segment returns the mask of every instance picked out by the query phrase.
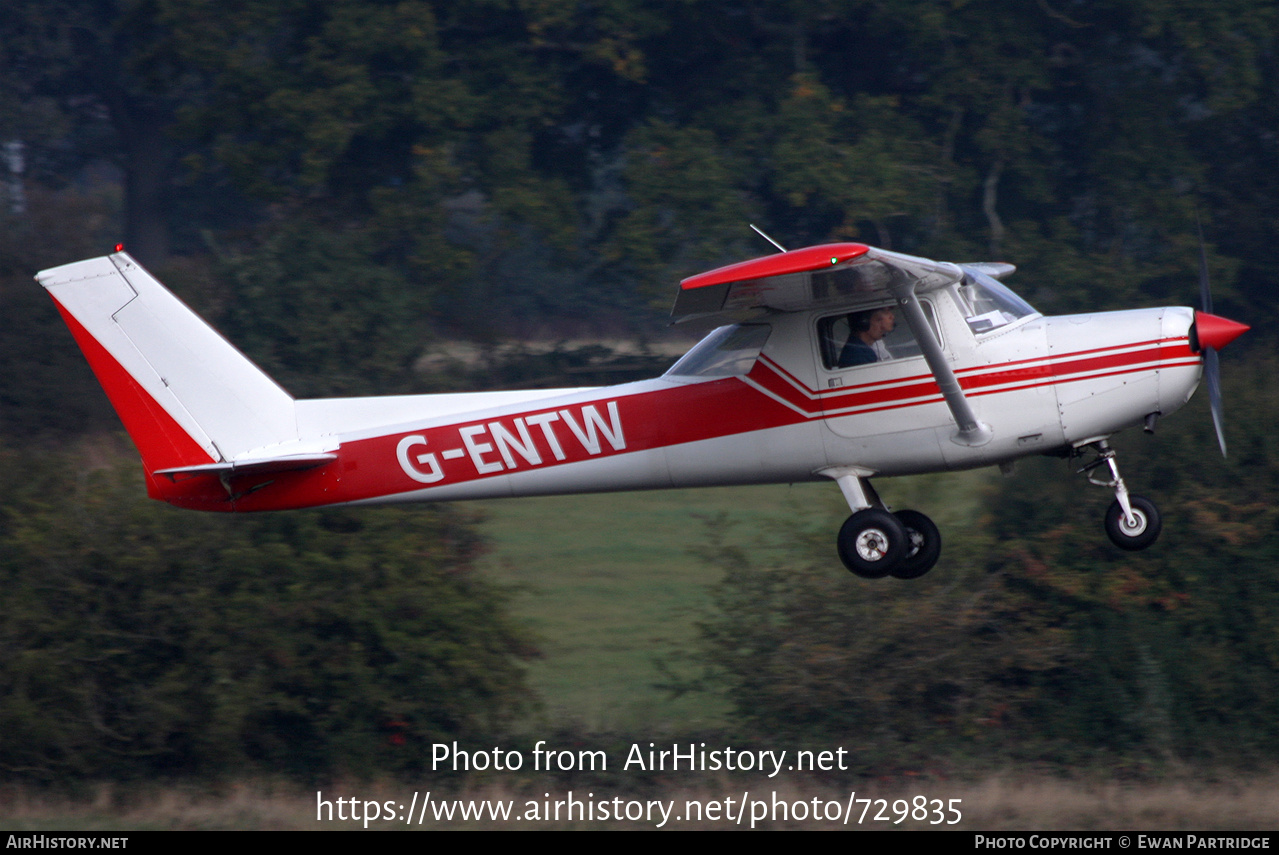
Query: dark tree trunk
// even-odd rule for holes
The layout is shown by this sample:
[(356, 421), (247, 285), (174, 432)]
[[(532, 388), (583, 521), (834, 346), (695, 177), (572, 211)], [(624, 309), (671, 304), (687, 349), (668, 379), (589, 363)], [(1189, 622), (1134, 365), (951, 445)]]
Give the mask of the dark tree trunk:
[(164, 132), (168, 116), (166, 111), (118, 90), (107, 97), (113, 123), (121, 139), (124, 157), (125, 189), (125, 222), (123, 239), (127, 250), (145, 266), (158, 266), (166, 260), (169, 252), (169, 211), (172, 150)]

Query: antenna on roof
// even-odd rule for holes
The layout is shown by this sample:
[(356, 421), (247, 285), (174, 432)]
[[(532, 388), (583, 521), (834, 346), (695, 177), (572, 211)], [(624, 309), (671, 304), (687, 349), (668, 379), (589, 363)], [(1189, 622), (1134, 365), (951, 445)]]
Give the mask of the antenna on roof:
[(780, 252), (786, 252), (784, 247), (768, 235), (761, 229), (752, 223), (751, 223), (749, 227), (771, 244)]

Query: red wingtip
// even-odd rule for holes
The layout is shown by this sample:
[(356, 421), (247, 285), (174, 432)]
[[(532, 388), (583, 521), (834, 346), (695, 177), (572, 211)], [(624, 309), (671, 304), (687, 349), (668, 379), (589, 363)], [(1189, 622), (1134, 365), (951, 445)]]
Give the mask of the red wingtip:
[(1196, 327), (1199, 349), (1210, 347), (1216, 350), (1220, 350), (1251, 328), (1247, 325), (1201, 311), (1196, 311)]
[(685, 291), (722, 284), (789, 274), (822, 270), (864, 255), (870, 247), (854, 243), (836, 243), (803, 248), (732, 264), (686, 278), (681, 283), (681, 289)]

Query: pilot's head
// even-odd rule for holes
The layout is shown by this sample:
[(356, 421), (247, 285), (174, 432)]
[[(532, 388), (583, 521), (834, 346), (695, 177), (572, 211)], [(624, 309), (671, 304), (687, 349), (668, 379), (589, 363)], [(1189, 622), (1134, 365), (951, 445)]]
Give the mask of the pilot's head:
[(895, 312), (892, 306), (888, 306), (856, 313), (850, 315), (849, 322), (853, 334), (868, 344), (878, 341), (894, 329), (895, 325)]

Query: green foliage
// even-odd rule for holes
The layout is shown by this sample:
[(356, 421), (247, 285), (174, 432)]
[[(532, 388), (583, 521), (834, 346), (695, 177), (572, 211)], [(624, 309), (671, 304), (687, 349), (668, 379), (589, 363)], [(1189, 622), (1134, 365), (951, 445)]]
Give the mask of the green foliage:
[(250, 194), (273, 199), (328, 196), (350, 187), (360, 191), (404, 172), (412, 145), (466, 115), (466, 94), (440, 80), (441, 54), (435, 15), (429, 3), (415, 2), (388, 4), (349, 2), (236, 3), (220, 6), (191, 0), (163, 0), (158, 17), (169, 26), (165, 54), (180, 69), (201, 74), (200, 98), (187, 101), (181, 116), (184, 132), (211, 141), (211, 156)]
[(878, 244), (892, 249), (890, 223), (893, 218), (912, 218), (916, 223), (929, 215), (942, 188), (942, 162), (940, 152), (913, 119), (900, 113), (897, 98), (861, 96), (849, 105), (808, 76), (796, 76), (792, 93), (780, 104), (773, 160), (772, 189), (786, 200), (790, 207), (811, 217), (825, 207), (834, 237), (857, 239), (862, 221), (872, 223)]
[(1027, 595), (1014, 577), (982, 568), (981, 555), (991, 545), (975, 537), (949, 539), (942, 566), (920, 582), (869, 584), (855, 579), (838, 566), (829, 519), (817, 530), (786, 529), (771, 541), (731, 547), (712, 538), (704, 552), (726, 574), (715, 592), (717, 610), (703, 626), (708, 658), (725, 684), (739, 720), (755, 733), (792, 742), (855, 738), (858, 762), (870, 769), (884, 763), (908, 764), (954, 751), (994, 754), (1004, 751), (1010, 732), (1024, 736), (1033, 732), (1035, 707), (1043, 700), (1042, 683), (1050, 675), (1068, 673), (1077, 657), (1051, 608)]
[(706, 649), (742, 722), (756, 732), (794, 739), (858, 734), (867, 761), (934, 756), (1039, 759), (1062, 764), (1087, 763), (1106, 756), (1141, 768), (1181, 762), (1250, 763), (1279, 749), (1279, 514), (1272, 499), (1279, 488), (1279, 449), (1271, 429), (1279, 415), (1274, 358), (1257, 354), (1249, 360), (1228, 360), (1226, 367), (1232, 458), (1215, 460), (1215, 438), (1202, 402), (1160, 425), (1157, 437), (1120, 444), (1120, 462), (1129, 488), (1155, 499), (1164, 514), (1161, 541), (1142, 553), (1123, 553), (1106, 540), (1100, 520), (1113, 495), (1088, 485), (1061, 461), (1030, 461), (984, 496), (982, 519), (942, 531), (946, 542), (941, 564), (918, 583), (856, 581), (841, 570), (833, 550), (831, 520), (814, 533), (792, 528), (758, 544), (726, 544), (713, 533), (704, 554), (725, 572), (716, 594), (717, 610), (704, 626)]
[(148, 502), (136, 479), (116, 468), (84, 469), (84, 461), (5, 454), (4, 514), (0, 519), (0, 763), (9, 774), (47, 781), (143, 777), (158, 774), (229, 774), (249, 768), (301, 777), (421, 771), (435, 739), (489, 739), (530, 702), (518, 660), (531, 649), (506, 614), (501, 595), (471, 575), (470, 564), (480, 548), (468, 519), (447, 507), (414, 512), (333, 510), (246, 518), (191, 514)]
[[(1013, 286), (1048, 313), (1193, 301), (1197, 219), (1203, 219), (1219, 310), (1263, 329), (1276, 320), (1279, 216), (1276, 9), (1260, 0), (1061, 3), (828, 0), (800, 3), (359, 0), (15, 0), (0, 21), (0, 127), (26, 144), (25, 213), (1, 213), (0, 292), (8, 325), (0, 339), (0, 431), (25, 438), (100, 428), (104, 402), (30, 273), (111, 247), (124, 229), (128, 246), (298, 396), (414, 391), (413, 367), (431, 327), (485, 337), (557, 330), (557, 324), (645, 325), (644, 305), (667, 301), (675, 279), (768, 250), (745, 227), (755, 221), (788, 246), (850, 238), (953, 260), (1000, 257), (1021, 266)], [(828, 532), (779, 536), (781, 553), (715, 550), (732, 573), (720, 593), (723, 615), (707, 629), (744, 721), (779, 733), (872, 732), (879, 746), (1012, 745), (1023, 755), (1076, 756), (1098, 750), (1167, 759), (1275, 748), (1275, 460), (1272, 364), (1229, 379), (1234, 457), (1227, 467), (1199, 463), (1212, 445), (1203, 419), (1170, 421), (1149, 451), (1124, 456), (1125, 474), (1166, 509), (1164, 540), (1142, 556), (1119, 555), (1101, 540), (1096, 519), (1109, 499), (1034, 465), (988, 497), (989, 525), (947, 532), (947, 563), (917, 586), (856, 586), (835, 565)], [(246, 758), (307, 768), (415, 763), (411, 749), (383, 756), (384, 726), (334, 697), (372, 698), (378, 714), (446, 732), (471, 713), (401, 705), (387, 656), (392, 632), (372, 616), (420, 600), (497, 605), (461, 571), (471, 553), (451, 512), (422, 514), (407, 528), (439, 533), (453, 553), (413, 536), (392, 512), (218, 520), (144, 508), (100, 471), (84, 477), (74, 514), (36, 489), (69, 478), (56, 464), (21, 462), (5, 476), (4, 696), (0, 759), (54, 778), (70, 770), (228, 768)], [(493, 362), (465, 378), (526, 383), (599, 369), (590, 351), (553, 351), (519, 372)], [(492, 669), (502, 687), (467, 690), (508, 711), (517, 683), (507, 657)], [(470, 632), (499, 649), (519, 644), (498, 617)], [(183, 236), (186, 252), (215, 252), (163, 268), (168, 229)], [(405, 663), (446, 661), (424, 628)], [(269, 631), (285, 627), (335, 640), (310, 647)], [(359, 590), (369, 567), (385, 587)]]
[(625, 175), (632, 207), (620, 221), (607, 248), (607, 256), (622, 272), (630, 272), (656, 300), (669, 301), (669, 283), (694, 273), (705, 267), (709, 258), (726, 264), (731, 258), (724, 250), (734, 246), (739, 257), (745, 251), (743, 226), (749, 217), (751, 202), (738, 185), (740, 171), (728, 149), (708, 130), (697, 127), (675, 127), (659, 120), (638, 129), (627, 138)]
[(1121, 462), (1128, 487), (1157, 501), (1164, 515), (1163, 533), (1155, 547), (1138, 554), (1119, 553), (1100, 537), (1099, 518), (1111, 498), (1093, 488), (1087, 502), (1071, 502), (1050, 484), (1064, 473), (1033, 470), (1008, 485), (992, 506), (1002, 547), (990, 560), (991, 566), (1022, 579), (1036, 597), (1054, 603), (1083, 657), (1071, 679), (1051, 686), (1052, 702), (1042, 710), (1046, 723), (1065, 740), (1155, 758), (1250, 760), (1279, 746), (1279, 657), (1279, 516), (1272, 500), (1279, 486), (1279, 451), (1272, 434), (1279, 404), (1273, 385), (1274, 358), (1255, 354), (1246, 362), (1226, 354), (1227, 429), (1233, 446), (1228, 462), (1219, 459), (1209, 417), (1201, 400), (1161, 426), (1155, 440), (1121, 445)]
[(330, 236), (356, 230), (361, 263), (432, 293), (433, 321), (480, 336), (525, 330), (591, 305), (629, 316), (688, 273), (766, 249), (745, 227), (754, 220), (786, 245), (855, 238), (940, 258), (1002, 257), (1023, 267), (1017, 282), (1052, 312), (1115, 308), (1191, 292), (1196, 210), (1214, 246), (1219, 295), (1265, 318), (1275, 313), (1268, 282), (1279, 219), (1269, 83), (1276, 77), (1275, 10), (1257, 0), (1216, 3), (1100, 2), (1067, 9), (1044, 3), (832, 0), (741, 6), (714, 1), (665, 5), (619, 0), (582, 5), (498, 0), (367, 2), (177, 0), (22, 2), (0, 24), (0, 114), (30, 146), (30, 175), (64, 182), (68, 166), (111, 155), (125, 168), (130, 235), (150, 236), (136, 250), (162, 257), (164, 222), (191, 244), (202, 232), (248, 256), (272, 241), (281, 221)]
[(0, 212), (0, 435), (28, 442), (39, 436), (71, 436), (88, 430), (114, 428), (118, 421), (50, 297), (31, 278), (35, 271), (94, 254), (106, 244), (105, 232), (119, 202), (109, 193), (50, 193), (38, 187), (28, 190), (26, 212), (21, 216)]
[(323, 229), (307, 219), (281, 226), (252, 251), (225, 255), (220, 266), (231, 286), (222, 322), (227, 335), (295, 396), (362, 395), (412, 391), (412, 360), (420, 353), (423, 325), (433, 290), (411, 287), (396, 267), (378, 263), (367, 231)]

